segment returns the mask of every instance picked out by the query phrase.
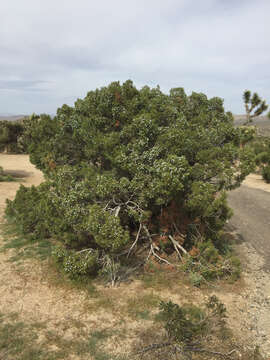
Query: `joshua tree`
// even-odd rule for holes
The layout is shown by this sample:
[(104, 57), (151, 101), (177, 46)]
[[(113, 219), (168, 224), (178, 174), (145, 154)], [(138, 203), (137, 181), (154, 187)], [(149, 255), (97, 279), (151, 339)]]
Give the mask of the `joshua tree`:
[(267, 110), (268, 106), (265, 101), (260, 98), (257, 93), (253, 93), (253, 96), (249, 90), (245, 90), (247, 91), (244, 91), (243, 98), (245, 106), (246, 112), (246, 122), (243, 124), (246, 125), (252, 123), (254, 118), (260, 115), (265, 111)]

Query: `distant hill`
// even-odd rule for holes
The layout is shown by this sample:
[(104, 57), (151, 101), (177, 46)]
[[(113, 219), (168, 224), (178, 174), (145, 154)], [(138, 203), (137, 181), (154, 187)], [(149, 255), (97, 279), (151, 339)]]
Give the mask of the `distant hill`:
[(26, 116), (28, 115), (0, 115), (0, 121), (6, 120), (9, 121), (17, 121), (22, 119)]
[[(266, 116), (260, 116), (253, 119), (253, 123), (250, 125), (255, 125), (258, 129), (258, 134), (264, 136), (270, 136), (270, 119)], [(235, 125), (241, 125), (245, 122), (246, 118), (245, 115), (233, 115), (235, 120)]]
[[(252, 124), (250, 125), (254, 125), (258, 127), (258, 134), (264, 136), (270, 136), (270, 119), (266, 116), (260, 116), (256, 118), (255, 118)], [(0, 114), (0, 121), (4, 120), (11, 121), (16, 121), (20, 120), (29, 115), (6, 115)], [(236, 125), (238, 126), (243, 124), (244, 123), (246, 119), (245, 115), (232, 115), (234, 116), (235, 124)], [(56, 115), (50, 115), (53, 117)]]
[[(263, 127), (267, 126), (268, 127), (270, 123), (270, 119), (266, 116), (260, 116), (253, 119), (253, 123)], [(243, 124), (246, 120), (246, 116), (244, 115), (233, 115), (234, 117), (235, 123), (238, 125)]]

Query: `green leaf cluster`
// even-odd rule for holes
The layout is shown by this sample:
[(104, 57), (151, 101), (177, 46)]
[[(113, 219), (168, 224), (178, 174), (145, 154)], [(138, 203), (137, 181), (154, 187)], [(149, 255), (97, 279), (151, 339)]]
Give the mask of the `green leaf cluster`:
[(98, 251), (87, 251), (77, 252), (73, 250), (68, 250), (61, 246), (57, 246), (52, 250), (52, 255), (56, 262), (62, 266), (64, 272), (72, 279), (76, 279), (87, 276), (91, 276), (97, 274), (99, 266), (98, 259)]

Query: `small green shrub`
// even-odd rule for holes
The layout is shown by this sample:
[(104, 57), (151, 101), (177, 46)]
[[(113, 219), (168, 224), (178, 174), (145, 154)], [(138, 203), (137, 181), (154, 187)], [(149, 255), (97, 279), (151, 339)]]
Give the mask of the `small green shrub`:
[(198, 287), (205, 281), (204, 277), (200, 274), (196, 272), (191, 272), (193, 271), (189, 272), (189, 280), (192, 285)]
[(180, 344), (189, 344), (198, 341), (200, 341), (205, 337), (206, 333), (210, 333), (216, 326), (221, 327), (225, 326), (226, 310), (225, 306), (220, 302), (216, 296), (212, 296), (202, 308), (194, 305), (188, 304), (181, 306), (170, 301), (160, 303), (160, 319), (162, 320), (169, 339)]
[(256, 156), (256, 164), (258, 165), (270, 163), (270, 152), (264, 151), (260, 153)]
[(183, 306), (181, 307), (177, 304), (170, 302), (161, 302), (160, 307), (162, 318), (164, 322), (164, 326), (169, 338), (177, 342), (184, 343), (190, 342), (196, 338), (205, 334), (206, 328), (206, 315), (204, 311), (198, 307), (190, 305)]
[(240, 357), (244, 359), (257, 360), (263, 360), (264, 359), (260, 354), (257, 347), (253, 350), (246, 350), (246, 343), (245, 347), (235, 343), (236, 339), (227, 325), (228, 320), (224, 304), (214, 295), (210, 297), (207, 302), (199, 306), (191, 304), (185, 304), (181, 306), (170, 301), (160, 303), (160, 310), (155, 319), (162, 322), (167, 336), (163, 336), (161, 330), (154, 335), (151, 328), (150, 337), (150, 341), (152, 342), (154, 337), (156, 339), (155, 343), (142, 342), (148, 346), (142, 347), (141, 343), (136, 348), (136, 359), (145, 359), (149, 360), (156, 359), (212, 359), (225, 358), (232, 359)]
[(195, 286), (200, 286), (204, 282), (210, 280), (219, 279), (225, 277), (235, 280), (239, 278), (241, 272), (240, 261), (237, 257), (232, 256), (230, 252), (224, 255), (220, 254), (211, 241), (206, 241), (198, 244), (196, 248), (193, 248), (191, 252), (185, 258), (183, 268), (189, 275), (190, 282)]
[(266, 165), (268, 166), (263, 167), (262, 172), (263, 179), (268, 183), (270, 183), (270, 165)]
[(47, 185), (43, 183), (37, 187), (34, 186), (30, 187), (25, 187), (22, 184), (17, 192), (16, 197), (13, 201), (7, 199), (6, 214), (9, 218), (10, 217), (17, 220), (16, 221), (21, 227), (23, 233), (27, 234), (31, 234), (35, 237), (45, 238), (50, 236), (50, 231), (52, 224), (52, 220), (54, 216), (53, 206), (49, 201), (47, 194), (48, 189)]

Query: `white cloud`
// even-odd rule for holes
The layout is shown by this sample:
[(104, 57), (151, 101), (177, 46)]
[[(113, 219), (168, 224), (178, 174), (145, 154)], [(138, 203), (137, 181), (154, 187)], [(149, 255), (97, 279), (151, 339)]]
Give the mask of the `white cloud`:
[(105, 85), (114, 80), (125, 80), (130, 77), (139, 86), (146, 84), (153, 86), (158, 84), (166, 91), (171, 87), (182, 86), (188, 91), (202, 91), (211, 96), (219, 96), (225, 99), (226, 108), (238, 112), (242, 111), (241, 94), (247, 88), (256, 91), (270, 102), (269, 75), (270, 45), (269, 41), (270, 29), (268, 18), (270, 11), (270, 2), (266, 0), (249, 1), (213, 0), (190, 1), (168, 0), (136, 0), (95, 1), (87, 0), (24, 0), (11, 0), (0, 3), (0, 84), (10, 84), (9, 88), (0, 86), (0, 112), (55, 112), (56, 108), (66, 102), (72, 103), (76, 98), (84, 96), (87, 91)]

